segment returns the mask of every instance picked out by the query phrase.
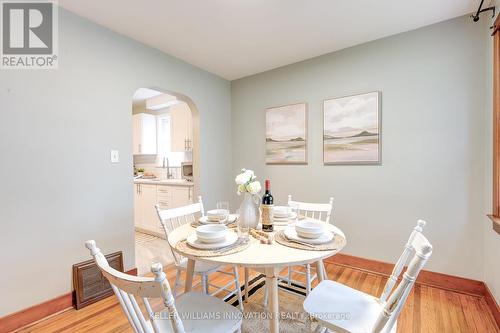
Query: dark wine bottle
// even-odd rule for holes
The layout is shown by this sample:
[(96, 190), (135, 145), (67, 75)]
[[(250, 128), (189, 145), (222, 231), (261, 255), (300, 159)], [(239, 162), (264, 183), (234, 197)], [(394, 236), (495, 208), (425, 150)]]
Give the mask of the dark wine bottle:
[(262, 230), (268, 232), (272, 232), (274, 228), (273, 227), (273, 223), (271, 211), (273, 206), (273, 197), (271, 193), (270, 186), (270, 180), (265, 180), (265, 193), (262, 198), (261, 210), (262, 212)]

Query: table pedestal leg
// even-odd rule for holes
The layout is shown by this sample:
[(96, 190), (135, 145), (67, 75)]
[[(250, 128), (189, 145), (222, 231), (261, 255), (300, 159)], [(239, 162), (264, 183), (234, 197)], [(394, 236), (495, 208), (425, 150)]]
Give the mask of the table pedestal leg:
[(325, 270), (324, 265), (322, 260), (320, 260), (315, 263), (316, 267), (316, 271), (318, 279), (318, 282), (320, 282), (324, 280), (325, 278), (324, 274)]
[(270, 333), (279, 333), (279, 309), (278, 290), (277, 277), (278, 273), (276, 268), (270, 268), (266, 270), (266, 286), (268, 286), (269, 293), (268, 310), (271, 316), (270, 321)]
[(185, 287), (185, 291), (186, 293), (190, 291), (191, 291), (192, 287), (193, 277), (194, 275), (195, 261), (191, 259), (188, 259), (187, 267), (186, 270)]

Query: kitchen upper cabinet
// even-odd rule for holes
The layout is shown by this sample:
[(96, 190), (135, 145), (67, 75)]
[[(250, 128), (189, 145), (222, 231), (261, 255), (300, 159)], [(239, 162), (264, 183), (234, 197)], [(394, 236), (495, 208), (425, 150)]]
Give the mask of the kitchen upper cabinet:
[(170, 108), (171, 140), (171, 151), (176, 152), (180, 152), (191, 151), (193, 143), (192, 117), (190, 109), (186, 103), (182, 103), (175, 105)]
[(144, 154), (144, 155), (151, 154), (157, 154), (157, 147), (156, 124), (156, 117), (153, 115), (145, 113), (133, 114), (133, 154), (137, 155)]

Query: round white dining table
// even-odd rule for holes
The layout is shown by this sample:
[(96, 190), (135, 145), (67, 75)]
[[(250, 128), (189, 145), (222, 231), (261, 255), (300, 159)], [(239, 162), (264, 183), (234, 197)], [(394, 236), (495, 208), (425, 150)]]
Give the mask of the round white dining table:
[[(280, 244), (275, 241), (271, 244), (263, 244), (258, 240), (250, 236), (251, 243), (249, 247), (239, 252), (226, 255), (210, 257), (200, 257), (191, 255), (176, 248), (176, 245), (179, 241), (184, 240), (196, 230), (189, 224), (185, 224), (173, 230), (168, 237), (168, 242), (175, 251), (188, 259), (185, 283), (185, 292), (191, 291), (193, 279), (195, 260), (214, 263), (234, 265), (243, 267), (247, 276), (249, 267), (265, 273), (269, 294), (268, 310), (270, 314), (270, 332), (275, 333), (279, 332), (278, 274), (284, 267), (298, 265), (311, 264), (315, 263), (318, 279), (321, 282), (324, 278), (324, 269), (322, 259), (332, 256), (339, 252), (342, 248), (320, 251), (297, 249)], [(345, 238), (344, 233), (338, 228), (328, 223), (327, 229)], [(275, 226), (275, 232), (286, 227)], [(245, 292), (246, 294), (248, 286), (245, 285)], [(248, 280), (246, 275), (244, 279)]]

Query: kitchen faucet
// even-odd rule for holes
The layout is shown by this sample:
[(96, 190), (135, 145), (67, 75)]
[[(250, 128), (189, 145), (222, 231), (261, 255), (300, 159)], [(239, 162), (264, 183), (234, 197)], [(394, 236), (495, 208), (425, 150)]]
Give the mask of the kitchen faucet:
[(167, 171), (167, 179), (171, 179), (172, 177), (172, 175), (169, 164), (169, 159), (166, 157), (164, 157), (163, 160), (163, 166), (164, 170), (166, 167)]

